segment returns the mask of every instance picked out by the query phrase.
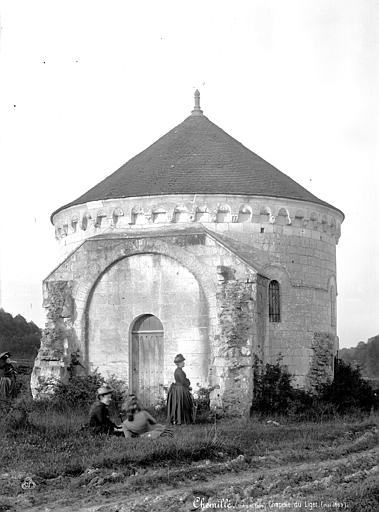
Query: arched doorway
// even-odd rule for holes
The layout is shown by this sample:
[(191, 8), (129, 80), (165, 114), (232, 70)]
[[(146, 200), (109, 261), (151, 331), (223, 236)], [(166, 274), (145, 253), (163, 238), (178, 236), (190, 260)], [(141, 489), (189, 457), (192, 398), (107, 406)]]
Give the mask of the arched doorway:
[(132, 325), (131, 338), (131, 354), (130, 363), (131, 391), (136, 394), (142, 405), (147, 406), (155, 403), (161, 395), (163, 384), (164, 356), (163, 333), (163, 328), (162, 324), (158, 318), (150, 314), (146, 314), (136, 319)]

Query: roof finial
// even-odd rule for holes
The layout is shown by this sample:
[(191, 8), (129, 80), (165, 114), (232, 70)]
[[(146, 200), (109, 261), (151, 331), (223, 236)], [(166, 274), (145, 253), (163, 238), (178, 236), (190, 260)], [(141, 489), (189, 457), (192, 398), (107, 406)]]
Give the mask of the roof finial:
[(195, 103), (194, 110), (192, 110), (191, 114), (197, 116), (199, 116), (203, 114), (203, 112), (200, 107), (200, 93), (198, 89), (197, 88), (194, 94)]

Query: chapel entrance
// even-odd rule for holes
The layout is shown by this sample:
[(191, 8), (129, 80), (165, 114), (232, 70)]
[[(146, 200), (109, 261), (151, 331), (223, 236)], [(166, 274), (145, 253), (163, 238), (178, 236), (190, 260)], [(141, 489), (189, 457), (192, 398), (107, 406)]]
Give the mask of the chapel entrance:
[(154, 404), (161, 396), (163, 385), (164, 355), (163, 344), (163, 326), (159, 319), (153, 315), (149, 314), (137, 318), (132, 326), (131, 339), (131, 391), (136, 394), (142, 406), (148, 406)]

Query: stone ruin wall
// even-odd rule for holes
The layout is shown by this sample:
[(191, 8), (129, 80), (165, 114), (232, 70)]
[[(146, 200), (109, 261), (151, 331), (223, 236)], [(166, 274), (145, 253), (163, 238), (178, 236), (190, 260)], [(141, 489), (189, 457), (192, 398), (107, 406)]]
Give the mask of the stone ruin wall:
[[(200, 313), (201, 329), (196, 329), (196, 318), (190, 319), (192, 323), (190, 330), (194, 340), (170, 336), (176, 326), (174, 317), (171, 327), (169, 315), (165, 316), (158, 311), (151, 311), (155, 304), (140, 304), (136, 301), (134, 314), (149, 312), (156, 313), (167, 328), (167, 356), (165, 360), (165, 377), (167, 385), (172, 381), (174, 352), (182, 351), (186, 353), (188, 364), (186, 370), (195, 390), (197, 384), (216, 387), (211, 398), (214, 404), (220, 404), (228, 410), (247, 411), (252, 398), (252, 355), (258, 344), (258, 323), (256, 319), (256, 305), (257, 289), (260, 285), (257, 275), (237, 258), (211, 239), (203, 236), (202, 241), (184, 237), (173, 240), (169, 243), (155, 239), (139, 240), (107, 239), (89, 241), (80, 248), (49, 276), (45, 283), (45, 306), (48, 311), (48, 320), (33, 374), (33, 387), (35, 396), (39, 379), (52, 377), (63, 380), (68, 378), (67, 369), (71, 352), (78, 352), (89, 370), (93, 366), (87, 358), (88, 351), (85, 337), (86, 329), (84, 325), (93, 305), (92, 301), (97, 292), (96, 312), (103, 310), (103, 316), (98, 320), (102, 330), (100, 337), (105, 346), (112, 346), (120, 324), (111, 325), (108, 321), (109, 312), (107, 308), (115, 309), (108, 301), (121, 301), (119, 293), (109, 294), (109, 287), (114, 288), (120, 277), (126, 270), (125, 265), (130, 259), (152, 257), (151, 251), (155, 251), (171, 255), (170, 270), (173, 265), (189, 274), (188, 270), (176, 262), (178, 257), (196, 272), (206, 297), (208, 311), (206, 318), (204, 307)], [(173, 304), (179, 307), (183, 297), (183, 283), (172, 281), (171, 291)], [(154, 265), (162, 261), (162, 256), (154, 255)], [(110, 351), (106, 349), (103, 356), (106, 362)], [(116, 352), (122, 354), (119, 346), (114, 346)], [(264, 331), (264, 319), (259, 328)], [(110, 373), (114, 373), (115, 368), (111, 364)], [(96, 353), (101, 348), (97, 341)], [(103, 284), (98, 280), (102, 273)], [(124, 376), (127, 381), (128, 376), (124, 369)], [(126, 354), (124, 364), (128, 363)], [(110, 266), (116, 260), (116, 265)], [(109, 269), (103, 274), (103, 269)]]

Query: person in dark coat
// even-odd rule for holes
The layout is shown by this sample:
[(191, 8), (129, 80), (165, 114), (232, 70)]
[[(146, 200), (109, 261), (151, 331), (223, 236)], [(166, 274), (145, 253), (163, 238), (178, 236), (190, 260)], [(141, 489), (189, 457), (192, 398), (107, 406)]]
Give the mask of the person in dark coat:
[(123, 435), (123, 430), (111, 421), (109, 413), (109, 405), (112, 399), (112, 395), (113, 389), (108, 386), (103, 386), (97, 390), (97, 396), (98, 400), (92, 405), (90, 412), (90, 419), (89, 426), (93, 433), (99, 434), (116, 435)]
[(174, 362), (177, 367), (174, 373), (175, 383), (172, 383), (169, 389), (167, 400), (167, 421), (174, 425), (189, 424), (193, 422), (193, 401), (191, 393), (190, 382), (187, 378), (185, 373), (183, 370), (185, 359), (182, 354), (179, 354), (175, 357)]
[(17, 381), (17, 372), (12, 363), (10, 359), (11, 355), (10, 352), (3, 352), (0, 356), (0, 398), (5, 401), (10, 400), (16, 396), (17, 392), (16, 379)]

